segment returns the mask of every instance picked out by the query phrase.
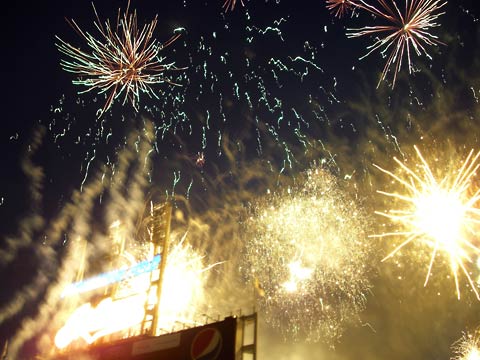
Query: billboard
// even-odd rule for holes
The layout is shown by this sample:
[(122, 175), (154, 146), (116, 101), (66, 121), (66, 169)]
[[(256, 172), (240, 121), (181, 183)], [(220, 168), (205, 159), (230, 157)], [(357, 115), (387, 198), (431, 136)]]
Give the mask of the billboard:
[(84, 350), (64, 354), (55, 358), (57, 360), (71, 360), (76, 359), (101, 360), (215, 360), (235, 360), (235, 337), (237, 325), (237, 319), (233, 317), (227, 317), (222, 321), (156, 337), (144, 336), (135, 337), (108, 344), (96, 345)]

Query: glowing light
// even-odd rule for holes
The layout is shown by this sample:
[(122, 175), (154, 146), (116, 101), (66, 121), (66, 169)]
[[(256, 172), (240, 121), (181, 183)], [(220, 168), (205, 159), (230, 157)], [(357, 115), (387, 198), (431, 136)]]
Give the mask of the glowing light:
[(480, 200), (480, 189), (474, 192), (472, 188), (472, 180), (480, 166), (478, 162), (480, 152), (474, 156), (472, 150), (458, 170), (452, 173), (448, 172), (438, 179), (433, 175), (432, 170), (416, 146), (415, 149), (421, 163), (416, 165), (420, 169), (417, 173), (395, 157), (394, 160), (404, 172), (404, 176), (397, 175), (378, 166), (374, 166), (394, 179), (407, 191), (390, 193), (378, 190), (379, 193), (397, 200), (405, 205), (398, 209), (393, 209), (386, 212), (377, 211), (376, 213), (402, 225), (406, 229), (400, 232), (392, 232), (376, 235), (377, 237), (392, 236), (403, 236), (407, 239), (394, 249), (384, 260), (392, 257), (405, 246), (413, 241), (418, 240), (432, 248), (432, 252), (425, 283), (428, 283), (434, 261), (437, 253), (442, 253), (449, 259), (450, 267), (455, 279), (457, 295), (460, 299), (460, 293), (458, 277), (458, 270), (462, 269), (479, 301), (480, 296), (466, 266), (466, 262), (473, 263), (472, 254), (480, 254), (480, 249), (469, 240), (475, 236), (475, 226), (480, 224), (480, 210), (475, 207), (476, 203)]
[[(396, 1), (390, 0), (378, 0), (380, 7), (375, 7), (362, 0), (355, 0), (355, 6), (369, 12), (374, 15), (387, 21), (388, 25), (368, 26), (357, 29), (348, 29), (347, 36), (351, 38), (369, 35), (376, 35), (376, 41), (366, 49), (370, 50), (361, 59), (365, 58), (373, 52), (379, 50), (383, 56), (387, 57), (387, 61), (383, 70), (379, 83), (386, 78), (387, 73), (393, 64), (394, 70), (392, 87), (395, 85), (397, 73), (400, 73), (403, 58), (406, 51), (409, 73), (411, 74), (413, 70), (411, 56), (411, 52), (415, 51), (418, 56), (424, 55), (430, 59), (431, 57), (427, 51), (426, 46), (433, 46), (441, 43), (436, 36), (428, 31), (432, 28), (440, 26), (436, 21), (443, 13), (436, 12), (446, 5), (446, 1), (438, 0), (405, 0), (405, 10), (402, 12), (399, 8)], [(389, 55), (385, 54), (389, 51), (391, 51)], [(379, 36), (386, 34), (383, 38)]]
[[(64, 325), (57, 333), (55, 339), (56, 346), (61, 349), (67, 346), (76, 339), (83, 339), (88, 345), (104, 336), (119, 332), (138, 333), (140, 324), (145, 320), (145, 308), (151, 307), (158, 302), (155, 287), (150, 287), (150, 272), (158, 269), (160, 258), (159, 254), (152, 260), (143, 261), (129, 268), (101, 275), (81, 283), (73, 284), (72, 294), (91, 287), (88, 284), (106, 284), (104, 279), (120, 281), (115, 296), (119, 298), (107, 297), (95, 306), (90, 303), (83, 304), (70, 315)], [(208, 270), (219, 264), (204, 265), (202, 256), (195, 251), (191, 246), (185, 243), (186, 233), (179, 241), (173, 242), (169, 252), (163, 278), (162, 291), (159, 308), (158, 332), (171, 331), (177, 324), (198, 325), (193, 319), (198, 315), (198, 308), (204, 305), (204, 289), (208, 274)]]
[(480, 354), (479, 339), (478, 334), (471, 334), (465, 333), (459, 340), (454, 343), (452, 347), (454, 351), (455, 356), (450, 359), (454, 360), (480, 360)]
[(159, 54), (163, 49), (175, 41), (181, 35), (177, 34), (163, 44), (159, 44), (152, 36), (157, 24), (157, 17), (139, 31), (137, 24), (137, 16), (135, 10), (131, 15), (128, 8), (122, 16), (119, 9), (116, 26), (112, 27), (108, 20), (103, 25), (94, 7), (96, 18), (95, 26), (99, 32), (99, 39), (81, 29), (73, 20), (69, 22), (72, 27), (86, 42), (90, 52), (81, 50), (57, 37), (59, 41), (57, 49), (72, 60), (61, 60), (61, 65), (64, 70), (78, 75), (78, 79), (73, 81), (74, 84), (87, 87), (82, 93), (97, 90), (99, 94), (108, 93), (108, 97), (100, 115), (110, 108), (114, 100), (125, 92), (123, 104), (129, 101), (137, 111), (141, 92), (158, 99), (158, 95), (153, 91), (152, 85), (166, 82), (171, 84), (175, 84), (164, 76), (165, 71), (175, 68), (173, 63), (165, 64), (164, 59)]
[(366, 224), (365, 218), (353, 199), (349, 198), (340, 188), (335, 178), (324, 170), (313, 169), (302, 175), (296, 186), (270, 193), (264, 198), (259, 200), (254, 204), (252, 217), (245, 224), (247, 237), (245, 268), (257, 290), (259, 307), (265, 312), (267, 322), (289, 337), (306, 339), (310, 341), (329, 341), (341, 336), (344, 326), (356, 316), (364, 307), (364, 292), (369, 288), (368, 271), (368, 259), (371, 248), (367, 243), (364, 228)]
[(141, 323), (145, 316), (144, 307), (146, 299), (145, 294), (138, 294), (124, 299), (114, 300), (110, 297), (103, 299), (99, 304), (95, 306), (90, 303), (86, 303), (75, 310), (70, 316), (65, 324), (57, 333), (55, 337), (55, 345), (60, 349), (67, 347), (71, 342), (77, 339), (82, 338), (87, 344), (91, 344), (98, 339), (102, 337), (128, 328)]
[(63, 291), (61, 296), (64, 297), (74, 295), (108, 286), (108, 285), (133, 278), (152, 271), (158, 268), (161, 259), (161, 255), (157, 255), (152, 259), (143, 261), (131, 267), (101, 274), (92, 278), (68, 285)]
[(193, 320), (198, 313), (198, 308), (205, 304), (205, 284), (208, 278), (208, 270), (219, 264), (204, 265), (202, 256), (189, 245), (185, 243), (186, 233), (180, 241), (175, 244), (170, 250), (168, 256), (162, 286), (162, 294), (159, 307), (160, 311), (159, 318), (159, 330), (170, 330), (178, 324), (196, 324)]
[(468, 360), (480, 360), (480, 349), (477, 348), (473, 348), (466, 354), (465, 359)]
[(286, 291), (290, 292), (294, 292), (298, 290), (299, 284), (305, 281), (310, 279), (313, 273), (313, 269), (304, 267), (303, 268), (300, 261), (295, 261), (288, 264), (288, 267), (290, 272), (290, 276), (289, 280), (282, 285)]

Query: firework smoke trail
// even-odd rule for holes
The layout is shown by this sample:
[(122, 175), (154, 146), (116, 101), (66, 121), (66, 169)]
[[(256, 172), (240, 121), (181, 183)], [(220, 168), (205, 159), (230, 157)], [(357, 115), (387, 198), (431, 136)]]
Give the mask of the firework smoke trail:
[[(103, 234), (94, 234), (93, 229), (100, 219), (93, 217), (93, 209), (109, 187), (123, 189), (123, 195), (128, 197), (127, 203), (135, 208), (137, 202), (144, 204), (144, 197), (138, 198), (139, 194), (147, 192), (134, 191), (139, 187), (145, 187), (148, 183), (144, 172), (149, 172), (148, 155), (151, 150), (152, 129), (147, 124), (143, 135), (136, 133), (131, 134), (126, 148), (118, 154), (119, 159), (130, 159), (130, 161), (120, 161), (116, 173), (125, 173), (135, 160), (140, 164), (144, 174), (143, 182), (132, 184), (128, 185), (125, 179), (117, 182), (114, 175), (109, 182), (104, 178), (105, 170), (101, 171), (85, 185), (82, 192), (76, 191), (72, 196), (71, 201), (67, 203), (59, 213), (39, 235), (43, 241), (32, 243), (38, 258), (39, 264), (34, 277), (27, 285), (11, 295), (11, 300), (0, 309), (0, 324), (16, 315), (20, 315), (25, 305), (34, 302), (40, 302), (38, 314), (30, 318), (24, 318), (20, 326), (13, 335), (9, 347), (9, 355), (15, 358), (25, 342), (38, 334), (43, 334), (39, 340), (38, 346), (42, 351), (47, 352), (52, 348), (51, 340), (48, 335), (50, 327), (59, 326), (64, 315), (60, 295), (63, 287), (74, 279), (78, 261), (75, 244), (76, 239), (85, 239), (94, 236), (89, 245), (89, 251), (94, 254), (101, 253), (108, 242)], [(108, 206), (115, 210), (116, 206), (123, 203), (112, 198)], [(73, 242), (72, 246), (62, 249), (66, 242)]]
[(316, 168), (308, 171), (303, 179), (293, 187), (269, 194), (262, 200), (253, 205), (254, 214), (244, 223), (248, 233), (245, 268), (257, 289), (259, 303), (269, 323), (280, 330), (285, 336), (312, 341), (323, 339), (327, 342), (338, 339), (347, 324), (355, 323), (359, 312), (365, 307), (365, 294), (370, 286), (368, 275), (370, 271), (368, 261), (371, 248), (366, 241), (365, 228), (368, 222), (355, 200), (343, 193), (334, 177), (324, 170)]
[(99, 114), (100, 116), (111, 107), (113, 103), (121, 94), (125, 93), (122, 105), (129, 101), (138, 112), (138, 104), (142, 93), (154, 98), (158, 99), (157, 93), (153, 90), (152, 85), (166, 82), (171, 84), (175, 84), (165, 76), (165, 71), (176, 69), (173, 63), (164, 63), (164, 59), (160, 55), (161, 51), (176, 40), (181, 35), (177, 34), (163, 44), (159, 44), (153, 37), (153, 33), (157, 24), (157, 16), (151, 23), (144, 25), (142, 29), (138, 30), (136, 10), (130, 15), (128, 5), (126, 10), (121, 17), (119, 8), (116, 27), (113, 28), (108, 20), (103, 25), (94, 7), (96, 18), (95, 26), (99, 32), (100, 40), (82, 30), (73, 19), (69, 22), (72, 27), (86, 42), (90, 52), (83, 51), (57, 37), (58, 42), (57, 47), (61, 53), (67, 56), (70, 60), (61, 59), (61, 65), (64, 70), (78, 75), (78, 79), (73, 81), (74, 84), (87, 87), (82, 93), (97, 90), (99, 94), (109, 93), (105, 104)]
[(426, 244), (433, 249), (424, 285), (427, 285), (437, 253), (443, 254), (448, 258), (451, 271), (454, 277), (457, 295), (460, 300), (460, 290), (458, 276), (458, 271), (462, 270), (476, 296), (480, 301), (480, 295), (467, 267), (466, 263), (473, 263), (472, 255), (480, 255), (480, 249), (471, 241), (475, 236), (477, 227), (480, 222), (480, 210), (475, 207), (480, 199), (480, 190), (472, 190), (472, 181), (480, 165), (478, 161), (480, 152), (474, 155), (472, 150), (459, 168), (452, 172), (448, 172), (437, 179), (432, 170), (415, 145), (415, 150), (421, 162), (415, 166), (417, 171), (413, 170), (395, 157), (394, 160), (405, 174), (397, 175), (374, 164), (381, 171), (388, 175), (405, 188), (406, 192), (393, 192), (378, 191), (379, 193), (399, 201), (405, 205), (399, 208), (383, 212), (377, 211), (376, 213), (402, 225), (405, 230), (383, 233), (374, 237), (405, 237), (406, 239), (391, 252), (384, 260), (391, 258), (410, 242), (419, 241)]
[(33, 163), (32, 158), (37, 151), (42, 142), (43, 137), (45, 132), (45, 128), (39, 128), (34, 131), (34, 136), (22, 160), (21, 165), (22, 170), (26, 177), (30, 182), (29, 193), (31, 197), (31, 214), (22, 224), (20, 234), (14, 237), (10, 237), (6, 239), (7, 247), (0, 250), (0, 264), (2, 267), (7, 265), (16, 258), (18, 251), (23, 248), (28, 247), (31, 243), (35, 233), (43, 226), (43, 220), (39, 214), (42, 200), (43, 178), (44, 178), (43, 169)]
[(480, 340), (479, 335), (476, 331), (474, 334), (468, 333), (464, 333), (462, 337), (453, 344), (452, 347), (454, 355), (451, 360), (480, 360)]
[[(351, 38), (373, 35), (379, 35), (388, 34), (376, 40), (372, 45), (367, 47), (368, 52), (359, 59), (367, 57), (374, 51), (379, 50), (383, 56), (387, 56), (387, 60), (377, 87), (379, 86), (381, 81), (385, 79), (391, 66), (394, 66), (394, 71), (392, 87), (396, 86), (395, 85), (397, 75), (400, 71), (405, 51), (407, 56), (408, 68), (410, 75), (413, 71), (411, 55), (413, 49), (418, 56), (425, 55), (427, 58), (432, 59), (427, 51), (426, 47), (441, 44), (437, 37), (430, 32), (432, 28), (440, 26), (436, 21), (443, 13), (437, 11), (446, 5), (446, 1), (440, 0), (405, 0), (405, 10), (402, 12), (395, 1), (385, 0), (378, 0), (379, 6), (375, 7), (362, 0), (359, 0), (354, 2), (357, 7), (367, 11), (389, 22), (389, 25), (368, 26), (356, 29), (347, 29), (347, 36)], [(389, 56), (385, 55), (390, 51)]]

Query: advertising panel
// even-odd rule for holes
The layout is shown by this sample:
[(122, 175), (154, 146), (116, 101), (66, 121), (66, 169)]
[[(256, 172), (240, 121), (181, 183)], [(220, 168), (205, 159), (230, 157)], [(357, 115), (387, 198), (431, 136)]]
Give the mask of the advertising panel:
[(156, 337), (136, 337), (109, 344), (96, 345), (87, 350), (68, 353), (56, 358), (58, 360), (66, 360), (83, 358), (91, 360), (201, 360), (235, 360), (235, 339), (237, 319), (233, 317), (228, 317), (222, 321), (210, 324)]

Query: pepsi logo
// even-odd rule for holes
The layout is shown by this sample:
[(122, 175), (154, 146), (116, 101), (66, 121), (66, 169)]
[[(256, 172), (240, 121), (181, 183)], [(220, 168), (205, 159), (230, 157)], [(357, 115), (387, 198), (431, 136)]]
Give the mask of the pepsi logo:
[(220, 332), (215, 328), (206, 328), (197, 333), (194, 338), (192, 342), (191, 349), (191, 360), (214, 360), (218, 358), (220, 354), (222, 346), (222, 337)]

